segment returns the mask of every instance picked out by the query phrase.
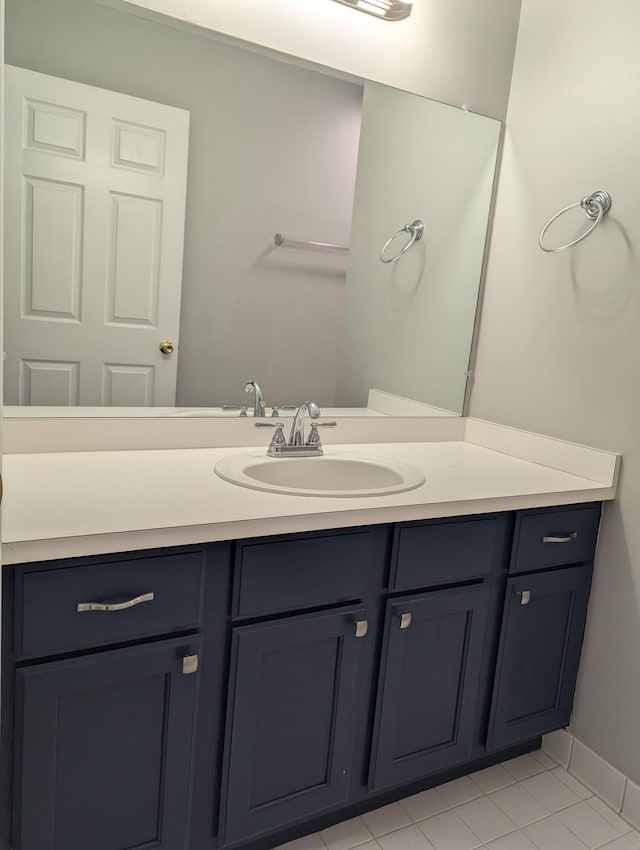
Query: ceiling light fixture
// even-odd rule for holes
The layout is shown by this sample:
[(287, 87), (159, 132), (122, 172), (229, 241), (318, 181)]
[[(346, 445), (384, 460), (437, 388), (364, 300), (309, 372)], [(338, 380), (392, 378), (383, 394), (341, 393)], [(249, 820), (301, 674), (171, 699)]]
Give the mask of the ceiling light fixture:
[(412, 0), (334, 0), (358, 10), (378, 17), (384, 20), (400, 20), (407, 17), (411, 14), (412, 4)]

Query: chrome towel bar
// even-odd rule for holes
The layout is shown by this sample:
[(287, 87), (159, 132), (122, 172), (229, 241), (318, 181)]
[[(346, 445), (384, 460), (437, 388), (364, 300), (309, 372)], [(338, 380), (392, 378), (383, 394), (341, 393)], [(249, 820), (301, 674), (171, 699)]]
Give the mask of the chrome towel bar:
[(321, 251), (331, 251), (339, 253), (349, 253), (349, 247), (336, 244), (302, 239), (286, 236), (281, 233), (276, 233), (274, 237), (274, 244), (279, 247), (286, 247), (303, 248)]

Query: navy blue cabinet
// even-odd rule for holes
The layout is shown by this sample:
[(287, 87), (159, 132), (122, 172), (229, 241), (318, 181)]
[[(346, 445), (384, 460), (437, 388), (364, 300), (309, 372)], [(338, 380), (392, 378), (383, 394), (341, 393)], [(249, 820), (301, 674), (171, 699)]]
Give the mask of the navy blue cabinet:
[(395, 527), (393, 551), (389, 586), (391, 590), (405, 591), (472, 581), (489, 577), (505, 564), (509, 546), (512, 518), (510, 514), (487, 514), (475, 516), (402, 523)]
[(567, 725), (569, 721), (585, 623), (592, 568), (587, 565), (510, 578), (507, 585), (488, 739), (488, 747), (497, 747), (528, 739)]
[(589, 562), (593, 560), (597, 538), (601, 507), (599, 503), (560, 508), (531, 510), (519, 512), (516, 519), (510, 569), (512, 573), (552, 569), (566, 565)]
[(2, 752), (13, 742), (13, 765), (0, 766), (0, 850), (205, 850), (273, 847), (302, 833), (311, 820), (316, 829), (480, 766), (532, 748), (539, 735), (568, 724), (584, 629), (600, 506), (580, 505), (308, 533), (13, 567), (4, 579)]
[(231, 844), (278, 828), (345, 801), (349, 790), (353, 746), (354, 712), (361, 643), (367, 639), (365, 613), (361, 607), (352, 606), (323, 612), (303, 614), (277, 621), (237, 627), (233, 630), (231, 664), (232, 674), (229, 701), (220, 833), (224, 844)]
[(600, 504), (584, 504), (552, 509), (548, 508), (522, 511), (517, 514), (503, 611), (492, 702), (487, 735), (487, 747), (491, 749), (530, 739), (569, 724), (583, 637), (600, 513)]
[(477, 585), (388, 601), (370, 779), (370, 787), (374, 789), (407, 783), (469, 758), (473, 745), (479, 681), (487, 614), (488, 590), (484, 585)]
[(17, 670), (16, 692), (18, 715), (16, 746), (17, 785), (14, 847), (24, 850), (127, 850), (151, 846), (161, 850), (184, 850), (187, 827), (195, 699), (197, 678), (185, 656), (198, 655), (200, 637), (174, 639), (77, 658), (40, 664)]
[[(226, 543), (207, 547), (192, 547), (16, 566), (3, 584), (3, 685), (7, 683), (6, 669), (10, 666), (15, 712), (2, 709), (3, 742), (13, 740), (12, 828), (6, 846), (20, 850), (131, 850), (146, 847), (161, 850), (185, 850), (190, 827), (195, 736), (202, 661), (202, 634), (205, 566), (230, 558)], [(0, 843), (4, 850), (7, 831), (2, 825)]]

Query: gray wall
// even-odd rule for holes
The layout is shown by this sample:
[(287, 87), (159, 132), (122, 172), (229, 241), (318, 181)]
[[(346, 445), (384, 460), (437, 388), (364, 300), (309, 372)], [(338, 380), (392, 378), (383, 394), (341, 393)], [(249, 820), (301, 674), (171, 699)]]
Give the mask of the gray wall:
[[(328, 65), (359, 76), (458, 106), (466, 102), (476, 112), (503, 120), (506, 110), (521, 0), (416, 0), (411, 16), (399, 22), (385, 22), (328, 0), (233, 0), (229, 2), (204, 2), (200, 0), (129, 0), (131, 5), (159, 12), (318, 63)], [(114, 0), (97, 0), (101, 2), (118, 2)]]
[[(365, 84), (361, 134), (337, 382), (337, 405), (366, 405), (368, 388), (372, 387), (461, 414), (463, 403), (490, 205), (500, 124), (496, 121), (376, 84)], [(380, 249), (394, 232), (417, 218), (425, 221), (424, 237), (396, 262), (384, 264), (379, 259)], [(398, 252), (410, 237), (403, 233), (388, 246), (386, 258)]]
[[(640, 7), (636, 0), (524, 0), (484, 301), (471, 415), (623, 453), (619, 499), (605, 508), (572, 727), (578, 738), (636, 781), (640, 782), (640, 663), (640, 403), (638, 391), (640, 371), (640, 194), (637, 189), (640, 170), (640, 56), (638, 50)], [(545, 255), (537, 246), (539, 230), (553, 213), (597, 189), (609, 190), (613, 198), (612, 212), (595, 233), (573, 251)], [(548, 234), (549, 241), (574, 235), (587, 221), (575, 210), (567, 216), (567, 226)]]
[[(329, 406), (334, 401), (336, 357), (347, 258), (274, 248), (273, 235), (279, 231), (316, 240), (349, 244), (362, 92), (359, 86), (289, 65), (176, 28), (149, 21), (82, 0), (9, 0), (7, 7), (7, 62), (34, 70), (188, 109), (191, 113), (191, 126), (177, 404), (193, 406), (251, 402), (241, 389), (250, 377), (260, 382), (268, 403), (295, 404), (309, 396)], [(314, 338), (318, 340), (317, 352), (306, 352)]]

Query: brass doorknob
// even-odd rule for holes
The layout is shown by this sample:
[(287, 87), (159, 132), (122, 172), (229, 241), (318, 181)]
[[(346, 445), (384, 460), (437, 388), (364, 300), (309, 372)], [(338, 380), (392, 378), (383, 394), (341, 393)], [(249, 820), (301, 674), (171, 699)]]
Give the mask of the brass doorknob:
[(174, 343), (170, 340), (162, 340), (159, 345), (159, 348), (162, 353), (166, 355), (170, 355), (174, 353), (175, 349)]

